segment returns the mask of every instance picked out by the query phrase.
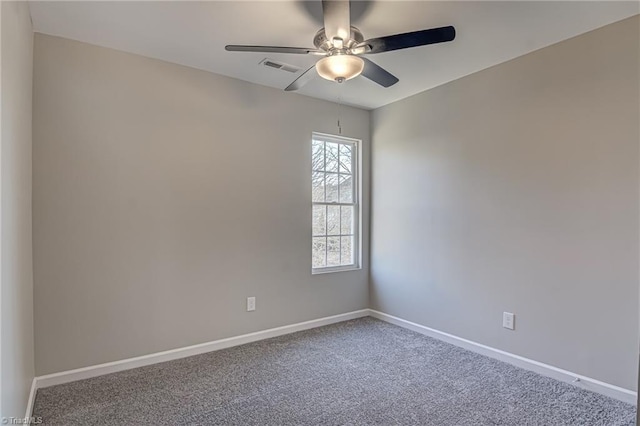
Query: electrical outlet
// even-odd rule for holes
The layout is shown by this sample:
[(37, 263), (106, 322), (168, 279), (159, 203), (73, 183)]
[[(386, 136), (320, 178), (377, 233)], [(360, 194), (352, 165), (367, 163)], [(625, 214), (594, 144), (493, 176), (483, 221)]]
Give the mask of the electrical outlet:
[(503, 312), (503, 327), (507, 329), (514, 330), (515, 330), (515, 315), (512, 313), (507, 312)]
[(248, 297), (247, 300), (247, 311), (255, 311), (256, 309), (256, 297)]

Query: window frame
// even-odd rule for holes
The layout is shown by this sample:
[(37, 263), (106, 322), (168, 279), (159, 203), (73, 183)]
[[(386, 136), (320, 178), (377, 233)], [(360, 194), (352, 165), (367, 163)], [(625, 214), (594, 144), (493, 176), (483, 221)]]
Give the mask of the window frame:
[[(313, 132), (309, 147), (311, 155), (313, 148), (313, 140), (320, 140), (325, 143), (334, 143), (351, 146), (352, 154), (351, 174), (353, 183), (352, 189), (353, 193), (352, 198), (352, 203), (332, 202), (325, 201), (321, 202), (313, 201), (313, 183), (312, 176), (315, 171), (311, 162), (309, 175), (311, 190), (311, 214), (310, 216), (312, 224), (310, 232), (311, 236), (311, 247), (313, 247), (313, 209), (315, 205), (334, 206), (352, 206), (354, 210), (353, 217), (353, 263), (348, 265), (326, 266), (315, 268), (313, 266), (313, 250), (311, 258), (311, 272), (313, 275), (320, 274), (360, 270), (362, 263), (361, 259), (362, 251), (362, 217), (361, 200), (362, 196), (361, 185), (361, 140), (354, 138), (317, 132)], [(322, 172), (327, 173), (325, 168)], [(311, 160), (312, 155), (308, 156)]]

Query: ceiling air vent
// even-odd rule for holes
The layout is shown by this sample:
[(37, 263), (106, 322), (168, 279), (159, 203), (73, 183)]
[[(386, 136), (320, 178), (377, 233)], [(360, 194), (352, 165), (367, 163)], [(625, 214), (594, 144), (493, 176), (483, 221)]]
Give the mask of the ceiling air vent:
[(289, 72), (290, 73), (294, 73), (300, 70), (300, 68), (292, 65), (274, 61), (270, 59), (266, 58), (260, 62), (261, 65), (272, 68), (280, 70)]

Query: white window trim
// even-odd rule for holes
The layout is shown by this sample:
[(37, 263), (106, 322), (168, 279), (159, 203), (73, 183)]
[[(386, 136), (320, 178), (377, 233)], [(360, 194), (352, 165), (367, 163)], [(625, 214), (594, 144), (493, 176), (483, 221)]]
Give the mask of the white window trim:
[[(312, 132), (312, 140), (315, 138), (328, 142), (341, 143), (352, 143), (355, 150), (354, 162), (352, 166), (355, 170), (352, 171), (355, 195), (354, 200), (355, 204), (332, 202), (334, 203), (318, 203), (312, 201), (311, 206), (318, 205), (343, 205), (345, 204), (354, 206), (354, 229), (355, 233), (354, 238), (354, 263), (350, 265), (328, 266), (317, 268), (310, 268), (313, 275), (320, 274), (361, 270), (362, 266), (362, 193), (361, 176), (362, 156), (361, 151), (362, 141), (359, 139), (317, 132)], [(311, 227), (310, 234), (313, 239), (313, 227)], [(312, 145), (310, 144), (310, 150)]]

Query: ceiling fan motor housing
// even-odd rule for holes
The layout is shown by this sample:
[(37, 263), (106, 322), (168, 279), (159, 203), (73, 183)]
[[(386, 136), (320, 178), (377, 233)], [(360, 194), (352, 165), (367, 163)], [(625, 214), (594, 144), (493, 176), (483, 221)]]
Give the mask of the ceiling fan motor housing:
[[(325, 33), (325, 29), (321, 28), (316, 34), (313, 41), (314, 44), (317, 48), (327, 52), (331, 52), (331, 50), (335, 48), (331, 40), (328, 39)], [(351, 26), (350, 29), (350, 38), (347, 40), (343, 40), (343, 49), (348, 50), (363, 42), (364, 40), (364, 36), (358, 28)]]

